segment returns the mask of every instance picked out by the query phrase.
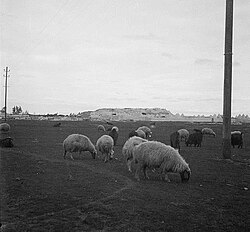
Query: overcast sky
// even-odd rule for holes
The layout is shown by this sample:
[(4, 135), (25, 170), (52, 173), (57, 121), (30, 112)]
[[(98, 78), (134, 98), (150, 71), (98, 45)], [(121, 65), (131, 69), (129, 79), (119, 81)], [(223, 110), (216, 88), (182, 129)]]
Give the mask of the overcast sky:
[[(101, 108), (115, 108), (134, 107), (151, 108), (156, 107), (169, 109), (172, 113), (183, 113), (187, 115), (200, 114), (206, 115), (223, 112), (224, 45), (225, 7), (226, 0), (45, 0), (0, 0), (1, 26), (0, 55), (1, 71), (7, 66), (11, 69), (8, 81), (8, 113), (15, 104), (32, 113), (74, 113)], [(236, 0), (234, 4), (233, 84), (232, 114), (250, 114), (250, 0)], [(1, 74), (1, 109), (4, 105), (4, 78)]]

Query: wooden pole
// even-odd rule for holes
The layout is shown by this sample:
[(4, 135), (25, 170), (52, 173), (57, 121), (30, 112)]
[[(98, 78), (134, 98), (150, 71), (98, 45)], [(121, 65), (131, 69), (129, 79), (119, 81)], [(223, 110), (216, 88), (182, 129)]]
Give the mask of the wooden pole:
[(7, 66), (6, 69), (4, 71), (6, 72), (5, 77), (6, 78), (5, 81), (5, 107), (4, 105), (5, 113), (5, 123), (7, 119), (7, 78), (9, 77), (8, 74), (9, 71)]
[(224, 71), (224, 91), (223, 112), (223, 158), (227, 159), (231, 159), (231, 109), (232, 87), (232, 50), (233, 28), (233, 0), (226, 0), (226, 12), (225, 33), (225, 38)]

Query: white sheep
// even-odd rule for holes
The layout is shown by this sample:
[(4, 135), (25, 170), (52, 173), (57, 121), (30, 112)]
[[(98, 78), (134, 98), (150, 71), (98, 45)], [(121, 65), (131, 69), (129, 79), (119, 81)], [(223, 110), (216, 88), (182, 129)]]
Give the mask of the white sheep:
[(0, 131), (3, 132), (8, 132), (10, 129), (10, 125), (7, 123), (1, 123), (0, 126)]
[(146, 135), (146, 139), (147, 139), (151, 137), (152, 137), (152, 132), (150, 128), (146, 126), (142, 126), (140, 127), (135, 131), (140, 130), (142, 130)]
[(104, 126), (102, 125), (98, 125), (98, 132), (105, 132), (106, 130)]
[(110, 131), (115, 130), (117, 133), (119, 130), (117, 126), (113, 126), (111, 129), (112, 130)]
[(231, 135), (234, 134), (242, 134), (242, 132), (240, 131), (233, 131), (232, 130)]
[(215, 137), (216, 135), (216, 133), (210, 128), (203, 128), (202, 130), (202, 134), (205, 135), (211, 135)]
[(150, 128), (156, 128), (156, 122), (150, 122)]
[(112, 137), (108, 135), (103, 135), (97, 140), (96, 145), (97, 151), (99, 151), (104, 157), (104, 162), (106, 162), (110, 159), (113, 158), (114, 150), (114, 141)]
[(179, 173), (181, 177), (182, 182), (185, 182), (189, 180), (191, 172), (189, 166), (179, 153), (179, 152), (170, 146), (164, 144), (160, 142), (154, 141), (148, 141), (135, 146), (134, 151), (134, 159), (137, 164), (137, 168), (136, 170), (135, 177), (138, 181), (140, 180), (139, 175), (140, 170), (143, 169), (144, 176), (148, 179), (149, 178), (146, 171), (146, 168), (160, 168), (161, 173), (165, 175), (165, 180), (170, 182), (168, 177), (167, 172)]
[(231, 137), (233, 135), (241, 135), (243, 139), (244, 136), (244, 133), (241, 131), (232, 131), (231, 133)]
[(71, 159), (74, 160), (73, 155), (72, 157), (72, 152), (79, 152), (79, 154), (84, 151), (89, 151), (92, 155), (92, 156), (94, 160), (97, 153), (97, 152), (95, 147), (91, 141), (87, 136), (79, 134), (71, 134), (63, 141), (64, 155), (64, 160), (68, 151), (70, 154)]
[(131, 166), (133, 159), (133, 151), (135, 146), (141, 144), (139, 143), (149, 141), (140, 137), (134, 136), (130, 138), (129, 138), (125, 143), (122, 149), (122, 153), (126, 161), (126, 162), (129, 172), (132, 172), (131, 167)]
[(108, 134), (108, 135), (112, 137), (114, 142), (114, 146), (118, 145), (117, 144), (118, 136), (119, 136), (118, 131), (118, 127), (114, 126), (115, 127), (112, 127)]
[(189, 131), (185, 129), (180, 129), (176, 132), (178, 132), (180, 137), (180, 141), (185, 141), (185, 143), (188, 139), (189, 135)]
[(145, 132), (139, 129), (138, 129), (135, 131), (137, 136), (142, 138), (145, 139), (147, 138), (145, 137), (147, 137)]

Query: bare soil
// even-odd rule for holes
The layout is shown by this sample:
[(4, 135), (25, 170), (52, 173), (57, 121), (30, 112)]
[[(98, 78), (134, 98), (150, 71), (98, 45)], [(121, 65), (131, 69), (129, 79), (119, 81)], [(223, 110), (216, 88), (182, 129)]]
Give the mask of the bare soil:
[[(95, 143), (100, 136), (97, 129), (99, 122), (82, 121), (74, 122), (62, 122), (61, 127), (52, 127), (56, 122), (46, 121), (30, 121), (14, 120), (9, 122), (12, 131), (1, 135), (1, 137), (11, 136), (14, 140), (14, 148), (0, 148), (0, 162), (1, 172), (0, 176), (1, 212), (1, 231), (186, 231), (249, 231), (250, 225), (250, 125), (240, 125), (231, 129), (236, 130), (245, 130), (243, 149), (232, 148), (232, 160), (226, 160), (222, 158), (222, 124), (216, 124), (208, 125), (204, 124), (177, 122), (157, 122), (153, 132), (152, 140), (156, 140), (169, 144), (169, 135), (178, 129), (185, 128), (191, 131), (195, 128), (212, 127), (217, 134), (216, 138), (205, 136), (201, 147), (188, 147), (182, 142), (181, 147), (181, 154), (189, 164), (192, 172), (191, 177), (188, 183), (181, 183), (179, 174), (170, 174), (171, 183), (167, 183), (161, 180), (157, 172), (149, 171), (150, 180), (145, 180), (141, 173), (141, 181), (137, 182), (134, 177), (134, 173), (129, 173), (125, 164), (121, 151), (130, 131), (142, 125), (149, 125), (149, 122), (113, 122), (119, 129), (118, 143), (115, 149), (115, 159), (105, 164), (100, 157), (93, 159), (90, 153), (86, 152), (82, 155), (74, 154), (75, 160), (63, 159), (62, 141), (70, 134), (75, 133), (85, 134)], [(109, 124), (101, 123), (107, 128)], [(133, 172), (135, 167), (133, 163)]]

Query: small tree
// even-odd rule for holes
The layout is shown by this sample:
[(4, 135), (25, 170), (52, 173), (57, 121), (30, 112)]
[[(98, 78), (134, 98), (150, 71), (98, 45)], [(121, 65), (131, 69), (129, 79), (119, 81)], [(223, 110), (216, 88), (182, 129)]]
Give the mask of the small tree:
[(19, 113), (18, 108), (18, 106), (15, 106), (15, 113), (18, 114)]
[(12, 109), (12, 114), (15, 114), (15, 105)]
[(21, 114), (23, 112), (21, 106), (14, 106), (12, 109), (12, 113), (15, 114)]
[(21, 114), (22, 113), (22, 109), (20, 105), (18, 108), (18, 114)]
[(6, 109), (4, 106), (1, 110), (1, 113), (5, 113)]

